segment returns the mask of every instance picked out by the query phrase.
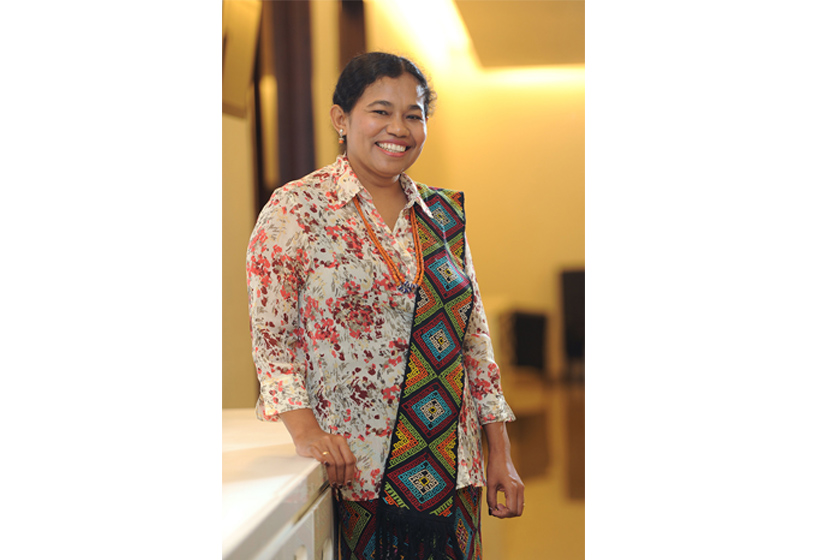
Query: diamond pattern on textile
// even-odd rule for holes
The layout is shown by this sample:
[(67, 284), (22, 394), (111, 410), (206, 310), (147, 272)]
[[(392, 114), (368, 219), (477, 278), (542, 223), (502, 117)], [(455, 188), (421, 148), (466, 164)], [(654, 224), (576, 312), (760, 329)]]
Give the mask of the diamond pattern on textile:
[(453, 359), (460, 356), (461, 350), (461, 342), (456, 337), (456, 332), (447, 319), (445, 312), (441, 310), (421, 327), (415, 330), (411, 337), (412, 342), (421, 347), (416, 350), (436, 369), (442, 369), (447, 367)]
[(432, 257), (432, 261), (426, 265), (427, 272), (431, 272), (431, 279), (443, 299), (447, 300), (456, 295), (460, 295), (470, 284), (469, 277), (461, 271), (459, 271), (448, 253), (441, 253)]
[(456, 473), (456, 468), (457, 458), (455, 454), (455, 449), (458, 437), (457, 426), (453, 426), (437, 439), (429, 445), (429, 447), (441, 463), (453, 477)]
[(469, 529), (465, 526), (464, 520), (462, 516), (456, 514), (456, 538), (458, 542), (459, 548), (462, 550), (467, 550), (471, 539), (471, 535)]
[(439, 235), (435, 231), (433, 227), (431, 227), (419, 218), (417, 221), (418, 231), (418, 236), (420, 243), (420, 248), (424, 255), (425, 255), (431, 252), (430, 250), (442, 245), (442, 242)]
[(395, 429), (397, 441), (394, 444), (389, 459), (389, 464), (394, 465), (406, 460), (427, 447), (426, 443), (413, 427), (408, 423), (398, 423)]
[(445, 307), (447, 315), (456, 329), (458, 335), (462, 336), (466, 331), (472, 309), (472, 295), (467, 293), (462, 296), (454, 299), (447, 303)]
[(470, 522), (474, 527), (479, 525), (480, 520), (481, 494), (481, 488), (478, 488), (478, 492), (460, 494), (461, 500), (463, 501), (464, 505), (463, 511), (467, 511), (470, 516)]
[(460, 219), (456, 216), (454, 211), (451, 206), (443, 201), (443, 197), (439, 197), (437, 201), (428, 206), (437, 224), (441, 229), (447, 238), (452, 238), (452, 232), (458, 228), (462, 223)]
[(415, 392), (436, 379), (425, 374), (431, 367), (425, 359), (418, 353), (412, 353), (409, 357), (404, 388), (402, 392), (402, 398), (406, 398)]
[(451, 241), (449, 245), (456, 264), (462, 267), (465, 265), (464, 254), (464, 235), (458, 235), (455, 239)]
[(433, 314), (435, 310), (441, 307), (442, 303), (436, 292), (430, 286), (425, 283), (421, 283), (418, 290), (418, 295), (415, 310), (415, 314), (416, 320), (423, 321)]
[(439, 362), (452, 353), (456, 347), (456, 343), (452, 336), (447, 332), (446, 325), (441, 322), (429, 329), (423, 334), (423, 338), (426, 343), (431, 349), (434, 356)]
[(460, 406), (463, 395), (464, 386), (463, 379), (463, 367), (461, 362), (456, 361), (446, 370), (441, 374), (441, 378), (447, 381), (446, 382), (445, 386), (458, 406)]
[(448, 496), (454, 488), (454, 482), (451, 477), (445, 476), (440, 467), (430, 456), (424, 453), (424, 456), (417, 459), (409, 464), (394, 471), (391, 481), (399, 481), (398, 492), (400, 488), (405, 491), (405, 497), (416, 510), (423, 511), (440, 504), (440, 498)]
[(408, 399), (403, 408), (403, 414), (398, 415), (399, 420), (409, 421), (413, 426), (417, 427), (425, 438), (434, 438), (443, 431), (447, 423), (457, 420), (458, 408), (452, 400), (440, 382), (434, 382)]
[(424, 199), (434, 215), (434, 221), (422, 212), (417, 212), (418, 250), (422, 250), (425, 274), (417, 292), (405, 376), (389, 456), (384, 475), (381, 499), (383, 505), (400, 509), (406, 507), (440, 517), (451, 518), (457, 471), (457, 430), (464, 384), (462, 348), (473, 297), (471, 281), (448, 247), (449, 238), (463, 239), (463, 214), (459, 212), (460, 196), (453, 193), (429, 192), (428, 187), (421, 187)]
[(351, 546), (354, 548), (367, 527), (369, 522), (373, 515), (369, 510), (364, 507), (365, 503), (348, 502), (346, 507), (339, 510), (341, 521), (341, 527), (344, 537)]

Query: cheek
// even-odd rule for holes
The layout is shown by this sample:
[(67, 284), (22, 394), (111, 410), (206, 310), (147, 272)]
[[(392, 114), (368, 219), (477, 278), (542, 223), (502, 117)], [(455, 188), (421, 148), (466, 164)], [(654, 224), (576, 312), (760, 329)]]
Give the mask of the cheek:
[(377, 134), (383, 126), (375, 120), (371, 119), (361, 121), (361, 125), (359, 128), (361, 134), (365, 136), (372, 136)]
[(351, 131), (351, 136), (360, 140), (366, 138), (373, 136), (377, 133), (377, 126), (376, 122), (370, 119), (360, 118), (356, 118), (352, 124)]

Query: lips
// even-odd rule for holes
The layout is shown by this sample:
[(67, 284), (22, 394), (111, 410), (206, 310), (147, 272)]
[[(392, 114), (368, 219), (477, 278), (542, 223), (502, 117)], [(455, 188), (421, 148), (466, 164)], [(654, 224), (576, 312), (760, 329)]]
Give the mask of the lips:
[(382, 142), (377, 142), (376, 145), (381, 149), (389, 153), (397, 155), (405, 153), (407, 151), (408, 147), (404, 145), (392, 143)]

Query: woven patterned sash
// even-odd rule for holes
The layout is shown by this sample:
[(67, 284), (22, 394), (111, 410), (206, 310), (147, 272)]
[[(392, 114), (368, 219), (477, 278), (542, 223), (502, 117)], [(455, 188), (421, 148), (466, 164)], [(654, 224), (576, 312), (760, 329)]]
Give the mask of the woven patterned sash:
[(458, 519), (452, 514), (457, 472), (458, 425), (464, 385), (462, 346), (473, 305), (473, 291), (470, 280), (464, 269), (464, 227), (463, 194), (417, 185), (434, 217), (432, 221), (421, 211), (416, 211), (420, 245), (415, 249), (423, 252), (425, 273), (417, 294), (405, 376), (389, 455), (385, 468), (379, 506), (377, 533), (378, 551), (377, 560), (405, 557), (412, 558), (411, 551), (417, 551), (421, 542), (432, 558), (443, 558), (448, 539), (458, 539)]

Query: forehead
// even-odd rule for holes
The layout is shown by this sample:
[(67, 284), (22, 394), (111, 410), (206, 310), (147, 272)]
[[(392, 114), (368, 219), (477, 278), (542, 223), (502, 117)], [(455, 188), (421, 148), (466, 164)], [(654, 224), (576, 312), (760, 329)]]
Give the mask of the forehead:
[(365, 90), (359, 100), (359, 105), (363, 106), (378, 100), (387, 101), (396, 105), (418, 105), (423, 108), (424, 91), (417, 79), (407, 73), (405, 73), (397, 78), (383, 77), (369, 85)]

